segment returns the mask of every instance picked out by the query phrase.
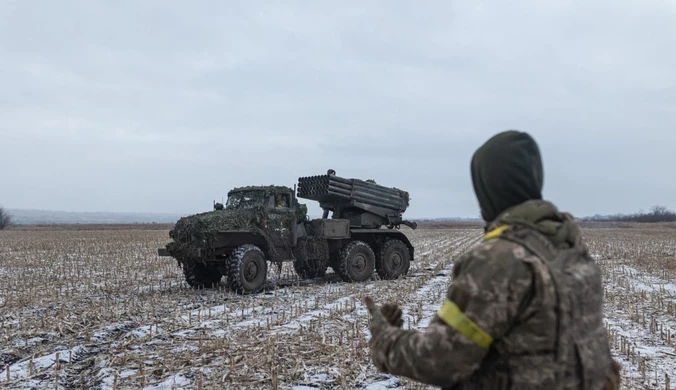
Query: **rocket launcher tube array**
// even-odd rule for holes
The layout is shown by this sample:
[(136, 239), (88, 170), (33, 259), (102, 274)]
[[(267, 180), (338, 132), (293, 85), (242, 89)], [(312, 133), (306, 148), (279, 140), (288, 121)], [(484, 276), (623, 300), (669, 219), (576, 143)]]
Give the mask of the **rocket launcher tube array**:
[(337, 199), (344, 199), (344, 204), (349, 204), (353, 202), (358, 202), (373, 206), (381, 207), (400, 212), (407, 210), (409, 200), (407, 192), (393, 188), (389, 188), (373, 183), (363, 181), (356, 179), (347, 179), (334, 176), (322, 175), (320, 176), (299, 177), (298, 182), (297, 197), (318, 201), (322, 203), (331, 203), (338, 204)]

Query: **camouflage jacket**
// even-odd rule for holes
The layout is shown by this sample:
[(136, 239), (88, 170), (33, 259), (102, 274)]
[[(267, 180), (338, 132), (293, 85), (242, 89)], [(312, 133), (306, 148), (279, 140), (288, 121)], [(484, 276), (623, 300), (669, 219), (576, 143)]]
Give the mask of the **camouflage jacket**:
[[(579, 240), (570, 253), (576, 260), (563, 273), (553, 270), (548, 262), (561, 252), (542, 235), (527, 227), (513, 227), (492, 225), (483, 242), (459, 258), (453, 270), (453, 280), (445, 300), (425, 331), (406, 330), (384, 323), (373, 322), (371, 328), (373, 336), (370, 342), (373, 361), (381, 371), (403, 376), (428, 384), (450, 389), (610, 389), (619, 387), (618, 366), (612, 359), (605, 329), (602, 322), (602, 287), (600, 273), (591, 260)], [(554, 287), (568, 274), (576, 276), (562, 283), (584, 283), (583, 288), (558, 289)], [(557, 293), (563, 297), (559, 303)]]

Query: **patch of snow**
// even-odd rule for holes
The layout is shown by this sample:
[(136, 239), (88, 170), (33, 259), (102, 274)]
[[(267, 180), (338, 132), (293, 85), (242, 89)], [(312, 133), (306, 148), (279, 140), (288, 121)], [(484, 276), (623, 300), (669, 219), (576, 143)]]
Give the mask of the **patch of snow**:
[[(43, 373), (49, 370), (48, 374), (53, 374), (57, 360), (57, 354), (59, 355), (58, 360), (62, 367), (69, 362), (72, 358), (76, 358), (79, 354), (83, 354), (88, 352), (87, 348), (83, 346), (77, 346), (67, 350), (61, 350), (45, 355), (32, 358), (24, 359), (9, 366), (8, 369), (10, 382), (12, 382), (27, 378), (38, 373)], [(0, 377), (0, 384), (7, 383), (7, 375), (5, 371)]]
[[(612, 348), (613, 356), (622, 366), (623, 381), (638, 386), (653, 388), (665, 388), (665, 374), (672, 378), (676, 378), (676, 348), (673, 341), (669, 345), (666, 340), (666, 333), (676, 334), (676, 320), (672, 314), (651, 306), (651, 301), (642, 296), (647, 293), (656, 295), (668, 302), (676, 290), (673, 283), (665, 280), (633, 267), (623, 266), (610, 269), (611, 276), (604, 278), (605, 295), (613, 299), (606, 298), (604, 313), (606, 323), (611, 335), (616, 335)], [(653, 320), (661, 325), (660, 331), (650, 327)], [(626, 349), (631, 348), (635, 354), (629, 354)], [(621, 351), (624, 337), (625, 352)]]
[(170, 390), (175, 389), (179, 386), (186, 386), (191, 382), (182, 374), (177, 374), (164, 381), (158, 384), (144, 387), (144, 390)]
[(648, 292), (667, 291), (672, 297), (676, 297), (676, 283), (667, 281), (654, 275), (651, 275), (636, 268), (624, 265), (622, 265), (621, 268), (625, 277), (631, 280), (631, 285), (636, 289)]
[(378, 381), (365, 386), (362, 390), (381, 390), (394, 389), (398, 389), (402, 388), (401, 385), (400, 380), (395, 377), (391, 376), (387, 379)]

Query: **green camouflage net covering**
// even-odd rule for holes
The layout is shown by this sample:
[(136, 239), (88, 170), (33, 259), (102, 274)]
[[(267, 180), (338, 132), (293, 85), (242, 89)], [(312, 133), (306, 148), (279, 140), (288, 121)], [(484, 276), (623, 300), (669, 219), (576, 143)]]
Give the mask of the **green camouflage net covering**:
[[(258, 193), (257, 197), (260, 199), (264, 199), (273, 194), (287, 193), (292, 194), (294, 189), (284, 186), (269, 185), (271, 186), (247, 186), (234, 188), (228, 193), (228, 197), (242, 193)], [(298, 202), (299, 201), (294, 196), (291, 207), (295, 207), (298, 218), (298, 221), (304, 221), (308, 219), (307, 214), (307, 206)]]
[(262, 210), (258, 209), (242, 210), (229, 210), (218, 210), (197, 214), (182, 218), (177, 222), (173, 230), (173, 237), (175, 240), (183, 242), (193, 240), (205, 240), (210, 241), (219, 231), (228, 230), (248, 230), (256, 227), (258, 219), (262, 218)]
[(194, 249), (198, 247), (207, 248), (216, 238), (219, 232), (226, 230), (244, 230), (264, 234), (264, 232), (257, 221), (262, 219), (263, 210), (259, 209), (249, 209), (247, 210), (218, 210), (197, 214), (179, 219), (170, 233), (170, 237), (174, 240), (167, 245), (167, 249), (175, 258), (189, 259), (195, 256)]
[(195, 248), (202, 248), (208, 251), (220, 232), (228, 230), (237, 230), (250, 232), (265, 237), (271, 257), (277, 258), (275, 247), (288, 246), (290, 242), (293, 226), (297, 221), (307, 220), (307, 206), (299, 204), (294, 198), (295, 212), (291, 212), (288, 208), (280, 209), (265, 208), (270, 195), (277, 193), (292, 193), (292, 188), (277, 186), (250, 186), (236, 188), (229, 192), (226, 208), (193, 215), (179, 219), (170, 233), (173, 241), (167, 245), (167, 249), (175, 258), (185, 261), (194, 260), (196, 256)]
[(292, 250), (295, 257), (294, 267), (296, 271), (301, 277), (308, 278), (312, 278), (324, 275), (326, 269), (329, 265), (329, 252), (328, 241), (320, 237), (312, 236), (305, 236), (298, 239), (297, 246)]
[(237, 192), (250, 191), (259, 191), (263, 193), (267, 196), (273, 193), (293, 192), (292, 188), (285, 186), (271, 185), (266, 186), (250, 186), (236, 187), (229, 191), (228, 196), (229, 196), (233, 193)]

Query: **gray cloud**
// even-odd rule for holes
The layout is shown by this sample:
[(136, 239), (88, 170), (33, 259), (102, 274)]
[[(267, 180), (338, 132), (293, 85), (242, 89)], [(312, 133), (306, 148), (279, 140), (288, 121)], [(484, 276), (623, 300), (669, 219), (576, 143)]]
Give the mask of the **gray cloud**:
[[(408, 213), (411, 217), (478, 216), (469, 175), (469, 158), (482, 142), (496, 132), (514, 127), (531, 133), (539, 142), (545, 158), (545, 196), (577, 215), (636, 211), (659, 203), (676, 210), (676, 180), (672, 181), (676, 140), (676, 8), (671, 1), (592, 1), (570, 5), (547, 2), (425, 2), (425, 7), (404, 1), (337, 2), (198, 2), (160, 1), (100, 3), (75, 1), (43, 2), (39, 8), (17, 0), (0, 3), (0, 141), (3, 145), (0, 204), (13, 208), (41, 207), (59, 210), (196, 212), (206, 210), (233, 186), (268, 183), (293, 185), (299, 176), (323, 173), (330, 166), (346, 177), (373, 178), (380, 183), (409, 190), (413, 199)], [(309, 201), (310, 212), (319, 213), (317, 205)]]

